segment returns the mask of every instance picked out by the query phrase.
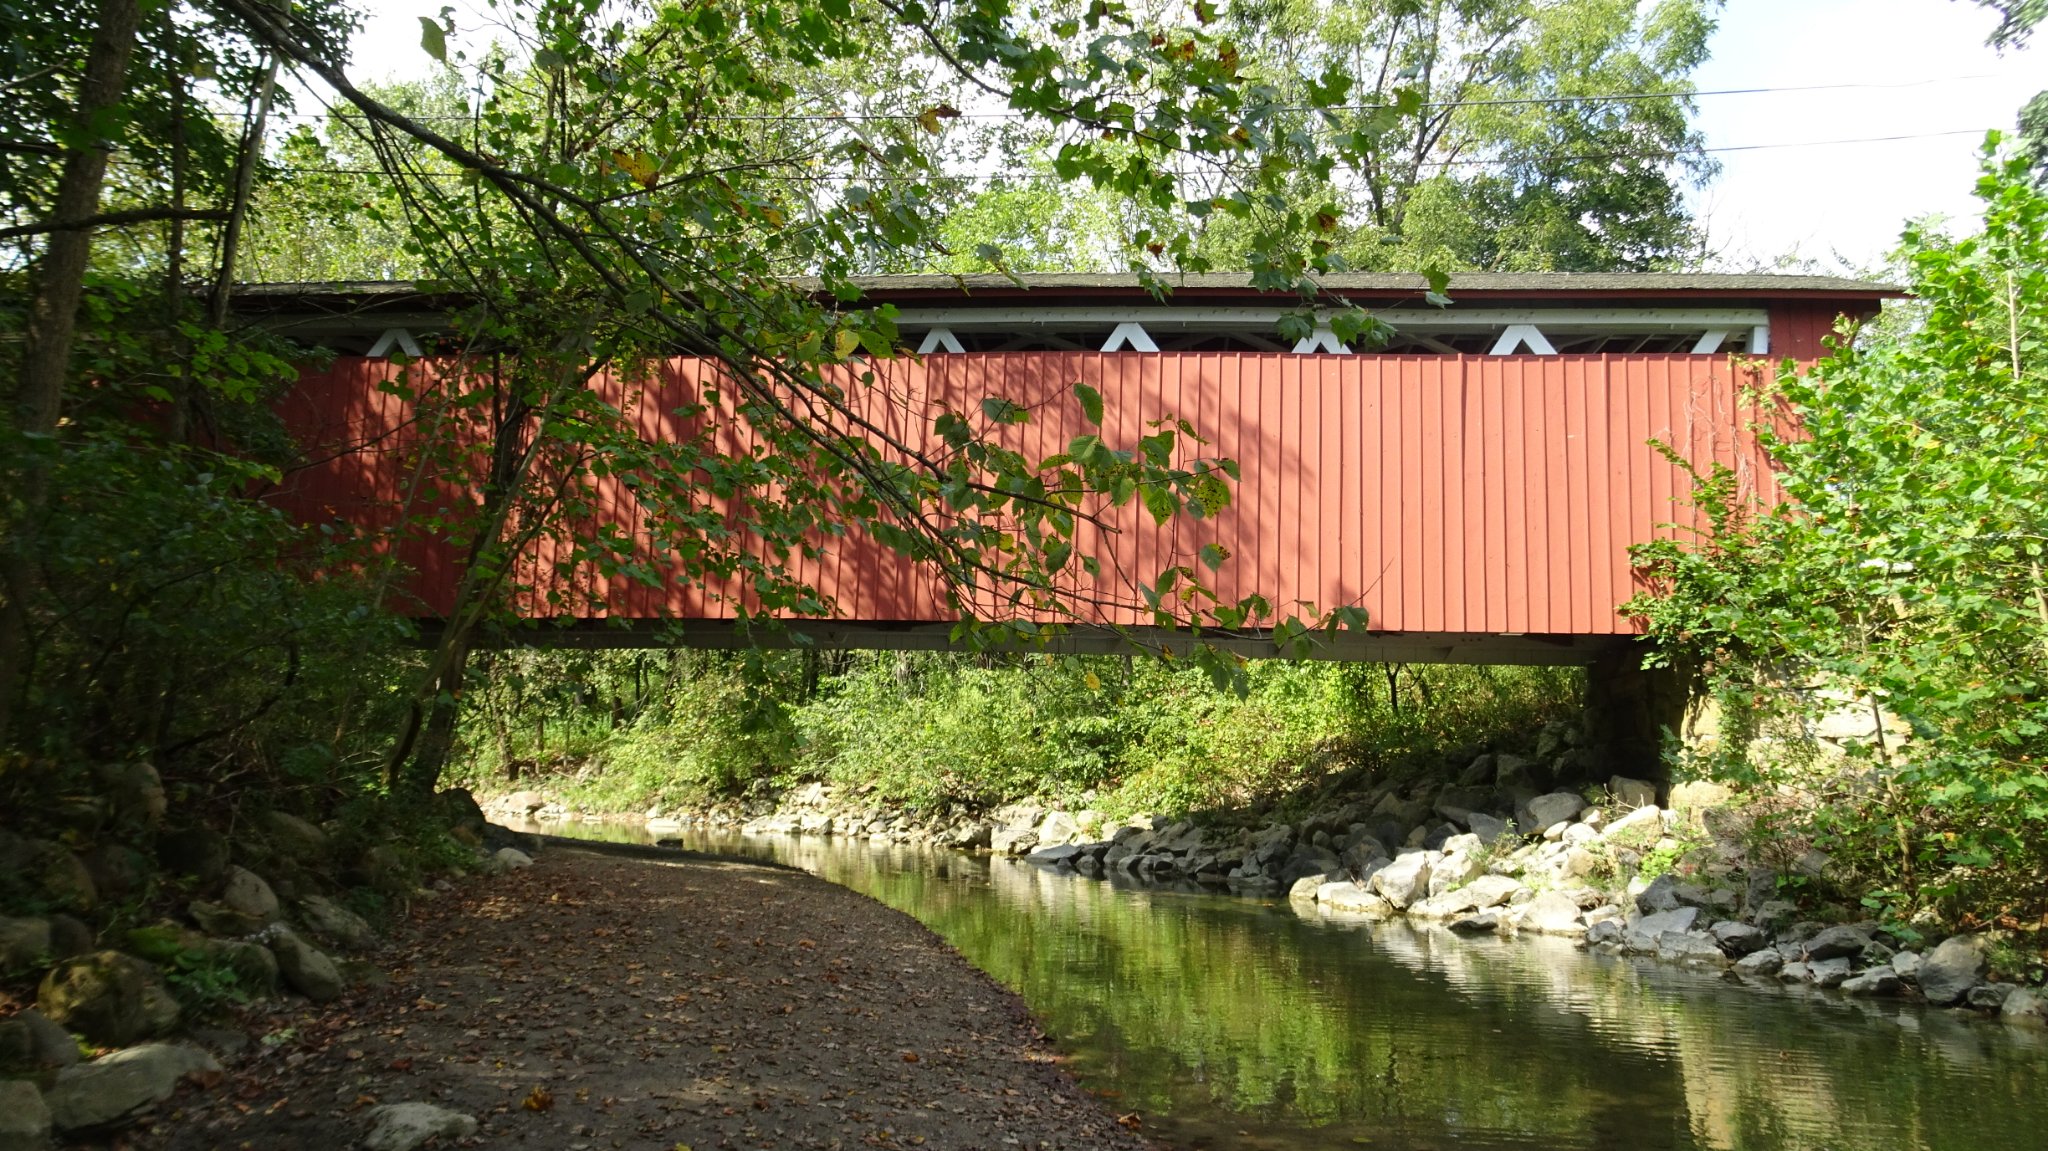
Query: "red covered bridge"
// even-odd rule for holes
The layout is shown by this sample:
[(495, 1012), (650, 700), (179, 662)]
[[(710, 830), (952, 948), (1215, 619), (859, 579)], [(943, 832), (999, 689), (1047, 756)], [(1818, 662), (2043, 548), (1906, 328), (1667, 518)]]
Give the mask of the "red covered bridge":
[[(1371, 351), (1347, 349), (1325, 328), (1290, 343), (1275, 333), (1291, 303), (1250, 291), (1239, 277), (1194, 277), (1161, 304), (1128, 277), (876, 278), (864, 303), (896, 303), (903, 333), (925, 355), (875, 365), (889, 400), (878, 412), (907, 438), (926, 439), (939, 404), (967, 410), (992, 395), (1040, 409), (1020, 432), (1025, 450), (1049, 454), (1085, 428), (1069, 390), (1076, 380), (1094, 383), (1106, 398), (1105, 440), (1132, 442), (1143, 421), (1169, 413), (1185, 418), (1243, 468), (1233, 507), (1215, 519), (1128, 530), (1106, 548), (1145, 578), (1213, 541), (1233, 553), (1217, 586), (1226, 600), (1256, 591), (1277, 605), (1364, 606), (1370, 630), (1340, 638), (1319, 653), (1330, 658), (1588, 664), (1623, 646), (1636, 629), (1616, 609), (1637, 590), (1626, 549), (1688, 519), (1686, 477), (1651, 445), (1669, 443), (1697, 466), (1725, 462), (1754, 487), (1765, 484), (1742, 394), (1782, 358), (1811, 363), (1840, 318), (1864, 319), (1896, 292), (1883, 285), (1819, 277), (1543, 274), (1458, 277), (1449, 307), (1429, 306), (1417, 277), (1355, 275), (1327, 286), (1392, 324), (1393, 342)], [(241, 310), (284, 333), (340, 354), (283, 402), (287, 420), (316, 463), (291, 474), (279, 500), (308, 521), (338, 516), (364, 526), (386, 525), (407, 487), (408, 406), (376, 387), (393, 373), (391, 352), (417, 354), (446, 323), (443, 305), (405, 285), (260, 285), (240, 293)], [(802, 568), (838, 610), (800, 629), (825, 646), (943, 648), (952, 619), (933, 580), (878, 545), (855, 538), (832, 541), (823, 560)], [(604, 606), (538, 638), (615, 644), (657, 642), (651, 620), (680, 619), (687, 644), (733, 643), (729, 602), (702, 588), (613, 586), (586, 574)], [(708, 371), (700, 360), (671, 360), (629, 404), (649, 435), (660, 435), (684, 390)], [(448, 604), (455, 574), (442, 540), (392, 540), (418, 576), (412, 590), (428, 615)], [(1110, 611), (1101, 622), (1143, 624), (1145, 613)], [(1256, 633), (1235, 643), (1252, 655), (1272, 650)], [(1074, 648), (1107, 648), (1082, 628)], [(536, 591), (530, 613), (558, 615)]]

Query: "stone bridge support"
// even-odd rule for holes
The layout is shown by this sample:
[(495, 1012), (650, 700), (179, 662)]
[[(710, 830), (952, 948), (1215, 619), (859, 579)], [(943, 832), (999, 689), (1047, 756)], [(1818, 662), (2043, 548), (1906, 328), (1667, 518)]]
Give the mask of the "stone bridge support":
[(1668, 794), (1671, 773), (1663, 755), (1666, 742), (1682, 735), (1689, 694), (1684, 677), (1674, 668), (1643, 668), (1646, 645), (1632, 641), (1601, 655), (1588, 666), (1584, 706), (1584, 723), (1589, 746), (1601, 771), (1651, 781), (1657, 785), (1660, 801)]

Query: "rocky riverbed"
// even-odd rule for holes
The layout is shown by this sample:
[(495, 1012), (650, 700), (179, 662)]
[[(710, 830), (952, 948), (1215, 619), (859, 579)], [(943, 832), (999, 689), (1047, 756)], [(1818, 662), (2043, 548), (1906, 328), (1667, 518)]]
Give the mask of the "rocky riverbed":
[[(1587, 761), (1566, 728), (1546, 731), (1530, 754), (1483, 752), (1456, 771), (1383, 782), (1288, 820), (1235, 811), (1176, 821), (1148, 814), (1113, 820), (1086, 808), (1019, 803), (986, 813), (946, 812), (923, 816), (881, 808), (861, 796), (814, 782), (769, 801), (696, 812), (649, 812), (639, 817), (655, 835), (669, 828), (736, 829), (753, 834), (850, 836), (869, 841), (992, 851), (1056, 870), (1166, 886), (1194, 886), (1260, 897), (1285, 897), (1305, 914), (1432, 921), (1465, 935), (1564, 935), (1592, 948), (1716, 970), (1758, 985), (1801, 984), (1859, 997), (1900, 997), (1994, 1014), (2019, 1026), (2048, 1021), (2048, 991), (1996, 978), (1991, 958), (2001, 936), (1990, 932), (1950, 936), (1889, 928), (1813, 899), (1832, 867), (1825, 855), (1796, 844), (1771, 866), (1753, 857), (1746, 810), (1721, 786), (1688, 783), (1667, 789), (1617, 774), (1597, 783), (1582, 779)], [(507, 819), (582, 819), (531, 790), (488, 801)]]

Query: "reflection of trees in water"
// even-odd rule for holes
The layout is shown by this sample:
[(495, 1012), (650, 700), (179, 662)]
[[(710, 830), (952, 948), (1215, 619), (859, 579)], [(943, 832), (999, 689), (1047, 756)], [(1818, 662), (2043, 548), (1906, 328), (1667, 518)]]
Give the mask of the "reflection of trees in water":
[(778, 857), (914, 913), (988, 972), (1021, 992), (1076, 1056), (1077, 1070), (1128, 1105), (1198, 1126), (1261, 1126), (1275, 1145), (1317, 1146), (1368, 1133), (1376, 1146), (1519, 1144), (1613, 1148), (2034, 1148), (2048, 1113), (2048, 1059), (2037, 1036), (1898, 1005), (1732, 991), (1703, 975), (1581, 952), (1562, 940), (1468, 940), (1402, 923), (1333, 926), (1257, 901), (1124, 888), (1018, 863), (815, 839), (775, 842)]

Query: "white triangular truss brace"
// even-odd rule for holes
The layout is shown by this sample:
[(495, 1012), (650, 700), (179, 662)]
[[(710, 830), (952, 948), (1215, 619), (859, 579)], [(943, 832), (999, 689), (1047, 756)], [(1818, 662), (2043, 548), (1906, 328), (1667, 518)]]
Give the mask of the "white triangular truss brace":
[(406, 329), (393, 327), (385, 330), (373, 344), (366, 354), (367, 358), (385, 358), (389, 356), (394, 344), (401, 353), (410, 358), (419, 358), (422, 354), (421, 348), (412, 335)]
[(1327, 326), (1317, 326), (1309, 336), (1298, 341), (1292, 349), (1295, 354), (1312, 354), (1316, 353), (1348, 355), (1352, 353), (1352, 349), (1337, 338), (1333, 330)]
[(952, 331), (945, 327), (934, 327), (928, 330), (917, 351), (920, 356), (940, 352), (959, 354), (964, 353), (964, 346)]
[(1726, 329), (1709, 329), (1701, 335), (1691, 350), (1691, 354), (1700, 355), (1712, 354), (1718, 352), (1724, 342), (1731, 333)]
[(1504, 329), (1490, 353), (1493, 357), (1510, 355), (1524, 347), (1533, 354), (1547, 356), (1557, 354), (1555, 348), (1537, 327), (1531, 324), (1512, 324)]
[(1139, 352), (1156, 352), (1160, 350), (1141, 324), (1134, 322), (1124, 322), (1116, 325), (1105, 342), (1101, 350), (1105, 352), (1112, 352), (1126, 349)]

